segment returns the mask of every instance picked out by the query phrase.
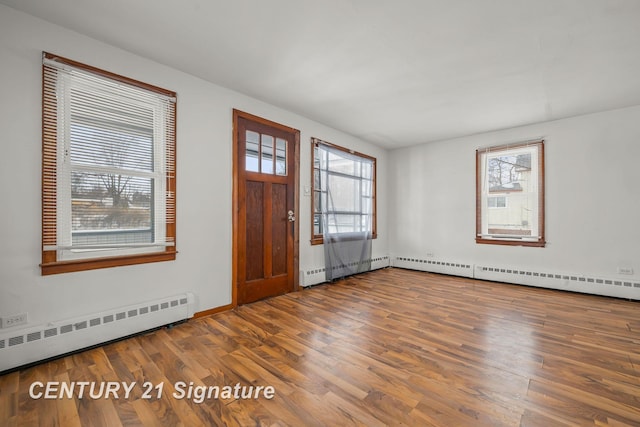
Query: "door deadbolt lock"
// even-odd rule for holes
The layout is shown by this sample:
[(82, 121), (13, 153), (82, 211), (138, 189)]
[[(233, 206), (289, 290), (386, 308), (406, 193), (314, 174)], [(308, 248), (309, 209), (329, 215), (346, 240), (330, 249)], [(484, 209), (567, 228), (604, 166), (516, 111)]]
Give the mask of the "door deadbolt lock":
[(288, 216), (288, 221), (290, 222), (294, 222), (296, 220), (295, 215), (295, 213), (291, 210), (289, 210), (287, 214)]

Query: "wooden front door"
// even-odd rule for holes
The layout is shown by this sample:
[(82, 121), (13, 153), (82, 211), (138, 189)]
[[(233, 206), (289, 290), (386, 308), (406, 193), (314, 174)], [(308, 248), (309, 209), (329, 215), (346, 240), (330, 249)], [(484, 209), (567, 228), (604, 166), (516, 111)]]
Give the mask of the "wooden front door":
[(247, 303), (293, 291), (297, 287), (298, 273), (297, 257), (298, 245), (297, 206), (299, 131), (234, 109), (234, 277), (234, 305)]

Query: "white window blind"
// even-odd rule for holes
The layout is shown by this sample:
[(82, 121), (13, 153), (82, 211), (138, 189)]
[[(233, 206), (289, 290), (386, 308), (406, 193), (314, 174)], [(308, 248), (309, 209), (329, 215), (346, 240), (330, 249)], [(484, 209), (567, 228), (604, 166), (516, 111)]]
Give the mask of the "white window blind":
[(174, 244), (173, 226), (175, 222), (175, 96), (153, 90), (96, 72), (89, 67), (77, 67), (46, 53), (43, 59), (44, 142), (43, 147), (43, 251), (57, 251), (57, 261), (100, 256), (136, 254), (161, 250)]

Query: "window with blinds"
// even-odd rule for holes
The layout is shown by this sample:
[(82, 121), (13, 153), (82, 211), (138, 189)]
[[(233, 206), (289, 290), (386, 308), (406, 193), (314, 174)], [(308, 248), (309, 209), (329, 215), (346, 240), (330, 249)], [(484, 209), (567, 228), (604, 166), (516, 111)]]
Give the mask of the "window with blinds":
[(544, 148), (543, 141), (531, 142), (492, 147), (477, 150), (477, 182), (476, 186), (477, 200), (477, 211), (476, 218), (477, 226), (476, 239), (477, 243), (529, 246), (536, 246), (540, 247), (545, 245), (544, 230)]
[(50, 54), (43, 53), (43, 249), (42, 272), (47, 274), (175, 259), (175, 139), (176, 97), (175, 93)]

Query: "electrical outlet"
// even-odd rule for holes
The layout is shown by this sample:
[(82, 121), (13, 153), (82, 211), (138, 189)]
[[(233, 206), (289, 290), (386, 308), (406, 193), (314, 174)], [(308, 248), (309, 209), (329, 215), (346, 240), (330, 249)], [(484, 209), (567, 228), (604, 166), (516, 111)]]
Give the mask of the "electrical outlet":
[(634, 274), (634, 272), (633, 268), (625, 267), (618, 267), (618, 272), (619, 274), (632, 275)]
[(0, 328), (8, 328), (16, 326), (25, 324), (28, 322), (28, 318), (27, 313), (22, 313), (20, 314), (0, 317)]

